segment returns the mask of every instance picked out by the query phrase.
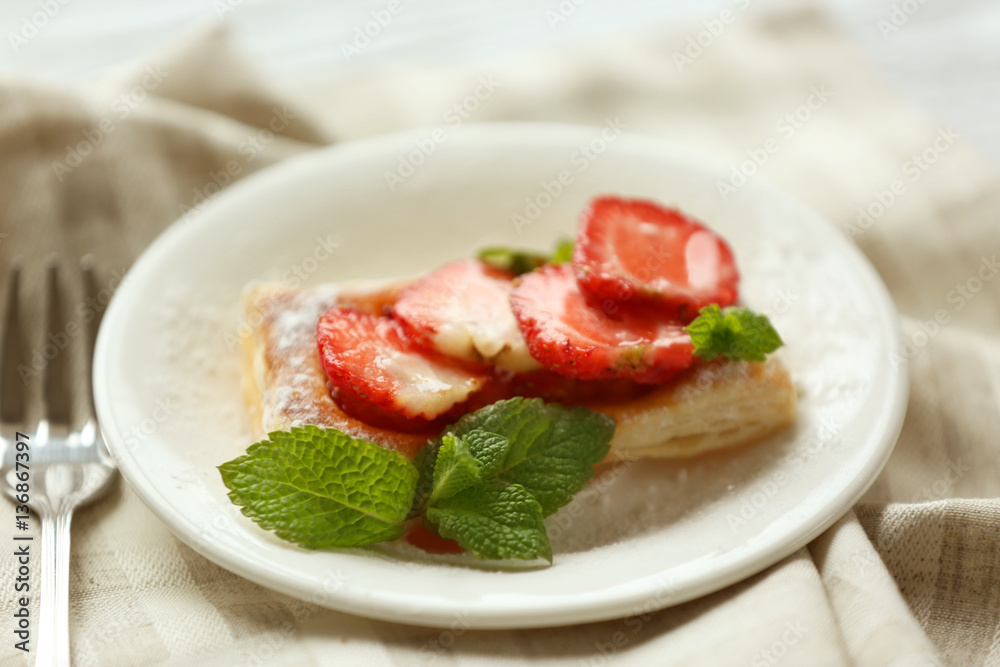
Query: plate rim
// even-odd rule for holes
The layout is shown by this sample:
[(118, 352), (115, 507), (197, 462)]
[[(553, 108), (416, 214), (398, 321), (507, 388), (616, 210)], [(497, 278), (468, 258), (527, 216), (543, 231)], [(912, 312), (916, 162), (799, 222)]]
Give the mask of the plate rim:
[[(132, 297), (130, 275), (167, 253), (209, 214), (254, 190), (265, 191), (264, 185), (280, 183), (324, 164), (350, 161), (355, 156), (378, 152), (383, 146), (410, 146), (413, 139), (423, 137), (431, 128), (418, 128), (332, 145), (268, 166), (238, 181), (198, 209), (175, 220), (138, 256), (106, 309), (95, 346), (92, 385), (94, 400), (103, 436), (123, 478), (143, 502), (176, 537), (203, 556), (230, 571), (267, 588), (303, 599), (315, 592), (212, 541), (192, 539), (190, 529), (198, 530), (192, 521), (172, 510), (168, 498), (157, 490), (130, 451), (113, 417), (109, 372), (113, 333), (127, 315), (126, 309)], [(870, 440), (877, 454), (863, 463), (863, 474), (852, 479), (827, 506), (827, 516), (816, 522), (799, 521), (793, 540), (774, 540), (733, 565), (685, 579), (684, 589), (659, 601), (657, 609), (680, 604), (725, 588), (761, 572), (808, 544), (846, 514), (869, 488), (888, 461), (900, 433), (907, 408), (909, 380), (907, 364), (891, 365), (885, 396), (889, 406), (872, 426)], [(615, 596), (562, 597), (557, 604), (539, 601), (531, 608), (500, 606), (490, 609), (489, 601), (463, 602), (461, 608), (476, 619), (471, 626), (478, 629), (510, 629), (554, 627), (628, 617), (649, 600), (651, 588), (642, 584), (662, 584), (662, 579), (651, 575), (615, 587), (629, 589)], [(339, 611), (384, 621), (444, 628), (455, 622), (455, 604), (420, 596), (420, 612), (407, 611), (408, 604), (340, 589), (317, 604)], [(902, 330), (897, 310), (884, 282), (860, 249), (841, 236), (842, 251), (870, 292), (878, 311), (879, 331), (888, 335), (890, 354), (900, 354)], [(465, 124), (457, 130), (478, 140), (514, 132), (526, 137), (533, 132), (551, 141), (557, 134), (569, 141), (593, 138), (595, 126), (563, 123), (502, 122)], [(718, 173), (725, 167), (721, 163), (666, 140), (626, 131), (615, 143), (655, 159), (668, 155)], [(773, 197), (812, 212), (813, 219), (839, 232), (825, 217), (793, 196), (760, 180), (746, 185)]]

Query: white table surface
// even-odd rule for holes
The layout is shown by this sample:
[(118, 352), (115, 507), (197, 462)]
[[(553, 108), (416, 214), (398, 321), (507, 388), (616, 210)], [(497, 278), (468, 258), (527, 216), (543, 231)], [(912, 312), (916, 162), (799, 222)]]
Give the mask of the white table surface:
[[(347, 63), (340, 44), (353, 38), (355, 28), (371, 20), (371, 12), (385, 9), (391, 0), (169, 0), (4, 0), (0, 5), (0, 21), (5, 43), (0, 48), (0, 70), (65, 82), (88, 79), (136, 59), (198, 27), (219, 22), (229, 25), (243, 49), (256, 59), (265, 70), (287, 82), (316, 79), (341, 68), (368, 68), (400, 59), (468, 61), (565, 41), (584, 40), (596, 35), (659, 22), (667, 29), (682, 29), (714, 17), (733, 0), (401, 0), (399, 12), (363, 52)], [(996, 0), (817, 0), (838, 20), (890, 82), (922, 110), (956, 130), (996, 164), (1000, 163), (1000, 3)], [(579, 3), (569, 20), (552, 27), (546, 13), (562, 3)], [(906, 5), (913, 12), (899, 29), (888, 33), (878, 22), (891, 20), (894, 8)], [(757, 7), (780, 0), (750, 0)]]

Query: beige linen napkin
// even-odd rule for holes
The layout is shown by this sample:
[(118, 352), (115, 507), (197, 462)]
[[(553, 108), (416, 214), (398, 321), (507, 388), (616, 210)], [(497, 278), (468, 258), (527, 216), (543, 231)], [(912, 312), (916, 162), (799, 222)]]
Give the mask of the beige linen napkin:
[[(492, 89), (467, 115), (467, 121), (514, 119), (600, 123), (617, 115), (630, 131), (662, 136), (738, 166), (773, 137), (778, 147), (752, 177), (771, 181), (811, 204), (854, 237), (884, 277), (905, 317), (912, 388), (906, 423), (891, 462), (861, 504), (814, 543), (742, 584), (669, 610), (577, 627), (507, 632), (426, 629), (371, 621), (328, 610), (269, 591), (218, 568), (172, 537), (124, 484), (75, 518), (71, 621), (75, 662), (80, 665), (423, 665), (536, 663), (558, 665), (849, 665), (1000, 664), (1000, 477), (995, 452), (1000, 413), (1000, 280), (994, 280), (1000, 237), (992, 212), (1000, 202), (997, 174), (952, 132), (913, 112), (892, 95), (821, 15), (805, 7), (743, 16), (690, 63), (676, 58), (702, 26), (675, 26), (474, 67), (385, 69), (298, 89), (298, 104), (269, 91), (214, 33), (153, 61), (130, 81), (93, 91), (54, 91), (12, 80), (0, 85), (0, 270), (17, 254), (33, 262), (55, 249), (66, 262), (87, 251), (100, 256), (108, 286), (158, 232), (229, 181), (333, 138), (348, 139), (404, 128), (445, 123), (482, 80)], [(0, 646), (1, 664), (27, 664), (7, 641)], [(13, 559), (0, 557), (0, 582), (13, 581)], [(0, 617), (11, 619), (13, 597), (4, 595)], [(37, 267), (32, 264), (26, 291), (38, 290)], [(11, 525), (12, 509), (1, 504), (0, 525)]]

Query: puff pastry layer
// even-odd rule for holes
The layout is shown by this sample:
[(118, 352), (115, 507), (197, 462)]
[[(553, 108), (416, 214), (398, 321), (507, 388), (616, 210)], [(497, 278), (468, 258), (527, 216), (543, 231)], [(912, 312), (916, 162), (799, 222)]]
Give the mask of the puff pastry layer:
[[(387, 312), (406, 282), (384, 283), (348, 283), (300, 289), (283, 285), (261, 284), (248, 286), (242, 299), (248, 333), (243, 340), (243, 398), (250, 421), (259, 438), (270, 432), (304, 424), (334, 427), (353, 436), (382, 444), (412, 458), (428, 436), (388, 430), (364, 423), (344, 413), (331, 396), (317, 351), (315, 328), (322, 313), (339, 302), (373, 313)], [(796, 391), (786, 368), (773, 355), (765, 362), (726, 362), (698, 363), (693, 369), (639, 397), (625, 402), (590, 402), (588, 406), (614, 417), (618, 423), (610, 455), (630, 459), (649, 457), (686, 457), (709, 451), (741, 445), (772, 434), (795, 421)]]

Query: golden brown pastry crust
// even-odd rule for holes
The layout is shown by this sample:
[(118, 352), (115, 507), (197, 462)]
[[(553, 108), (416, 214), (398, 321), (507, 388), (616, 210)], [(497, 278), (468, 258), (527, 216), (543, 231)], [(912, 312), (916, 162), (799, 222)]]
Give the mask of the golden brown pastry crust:
[[(314, 330), (321, 314), (338, 302), (378, 314), (387, 312), (396, 296), (407, 282), (328, 285), (302, 289), (278, 285), (250, 285), (244, 293), (243, 306), (250, 333), (243, 340), (243, 397), (250, 422), (259, 437), (270, 432), (304, 424), (334, 427), (353, 436), (377, 442), (412, 458), (427, 436), (397, 432), (369, 425), (344, 413), (332, 399), (318, 355)], [(610, 456), (627, 459), (650, 457), (687, 457), (708, 451), (740, 445), (770, 435), (795, 421), (796, 393), (788, 372), (774, 355), (764, 362), (716, 362), (699, 364), (686, 373), (640, 397), (623, 402), (592, 402), (587, 405), (618, 420)]]
[(714, 362), (702, 364), (647, 394), (624, 403), (612, 404), (590, 403), (589, 407), (614, 417), (618, 423), (612, 445), (612, 453), (619, 458), (630, 459), (650, 457), (675, 458), (689, 457), (707, 451), (744, 444), (772, 434), (793, 422), (796, 414), (796, 393), (789, 374), (773, 355), (764, 362)]
[(269, 432), (306, 424), (333, 427), (358, 438), (369, 440), (399, 451), (411, 459), (428, 437), (379, 428), (360, 421), (344, 413), (331, 397), (316, 346), (315, 328), (320, 316), (342, 298), (372, 290), (371, 286), (322, 286), (305, 289), (263, 284), (250, 286), (244, 291), (243, 306), (250, 333), (243, 341), (243, 397), (249, 418), (258, 438)]

